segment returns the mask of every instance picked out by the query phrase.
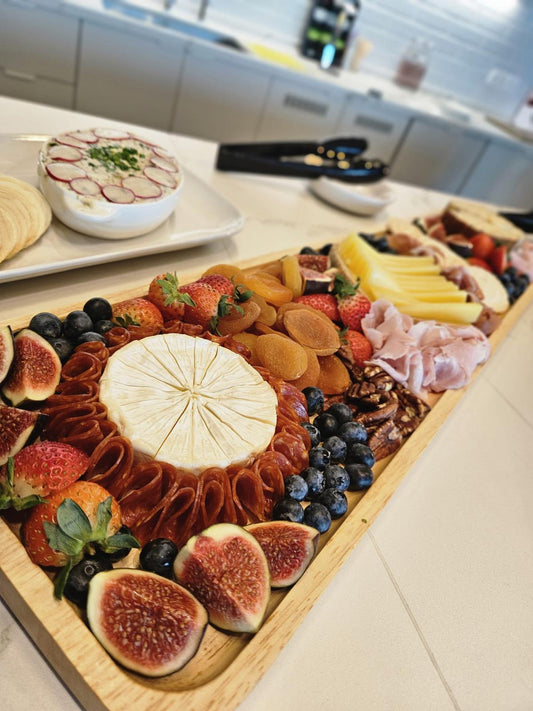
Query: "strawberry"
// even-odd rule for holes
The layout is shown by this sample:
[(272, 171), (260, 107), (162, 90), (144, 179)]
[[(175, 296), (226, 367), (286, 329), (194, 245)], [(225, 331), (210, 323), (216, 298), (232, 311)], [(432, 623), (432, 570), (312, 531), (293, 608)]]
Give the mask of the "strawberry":
[(33, 509), (22, 527), (21, 534), (23, 543), (32, 561), (40, 566), (63, 567), (55, 582), (55, 596), (61, 598), (65, 582), (72, 567), (82, 560), (86, 552), (94, 553), (97, 547), (109, 553), (124, 547), (139, 547), (138, 541), (129, 534), (117, 533), (121, 525), (121, 512), (117, 502), (106, 489), (93, 482), (77, 481), (61, 491), (53, 493), (46, 503), (41, 503)]
[(163, 325), (163, 317), (158, 307), (146, 298), (136, 297), (119, 302), (113, 306), (112, 320), (119, 325), (128, 329), (132, 326), (140, 326), (155, 333), (159, 332)]
[(469, 257), (466, 261), (473, 266), (477, 266), (487, 270), (487, 271), (492, 272), (492, 269), (488, 262), (483, 259), (476, 257)]
[(181, 287), (182, 292), (189, 295), (195, 306), (185, 305), (184, 316), (184, 321), (201, 325), (206, 330), (215, 329), (218, 318), (218, 309), (219, 303), (222, 298), (219, 292), (207, 283), (197, 281)]
[(495, 248), (490, 256), (489, 263), (496, 275), (502, 275), (508, 266), (509, 264), (507, 254), (507, 248), (503, 245)]
[(348, 329), (343, 337), (348, 342), (353, 356), (355, 365), (363, 367), (366, 361), (370, 360), (373, 350), (371, 343), (363, 334), (358, 331)]
[(326, 315), (333, 321), (340, 322), (340, 317), (336, 298), (331, 294), (309, 294), (294, 298), (294, 302), (305, 304), (322, 312)]
[(471, 237), (470, 239), (473, 249), (472, 256), (476, 258), (488, 261), (496, 246), (494, 239), (486, 233), (478, 233)]
[(32, 444), (23, 449), (7, 462), (0, 477), (0, 509), (12, 507), (18, 510), (26, 509), (43, 501), (43, 497), (67, 487), (81, 477), (87, 469), (89, 464), (89, 459), (85, 453), (67, 443), (48, 441), (43, 441)]
[(221, 295), (233, 296), (234, 290), (234, 286), (231, 280), (224, 276), (217, 274), (210, 274), (205, 276), (204, 276), (197, 280), (198, 283), (204, 283), (210, 286)]
[(167, 273), (156, 276), (150, 283), (148, 293), (148, 300), (158, 308), (165, 320), (181, 320), (183, 316), (185, 302), (193, 306), (194, 304), (188, 295), (183, 293), (179, 289), (179, 285), (178, 278), (175, 272), (173, 273)]
[(351, 283), (343, 276), (339, 274), (335, 277), (334, 293), (337, 295), (338, 308), (341, 321), (347, 327), (352, 330), (361, 331), (361, 320), (369, 311), (371, 307), (371, 301), (362, 293), (358, 293), (359, 281), (356, 285)]

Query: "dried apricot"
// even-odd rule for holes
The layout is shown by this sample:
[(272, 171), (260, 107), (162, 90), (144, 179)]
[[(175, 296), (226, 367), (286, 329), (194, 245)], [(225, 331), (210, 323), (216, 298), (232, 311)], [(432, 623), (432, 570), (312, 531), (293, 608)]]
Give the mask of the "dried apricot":
[(271, 326), (275, 323), (276, 319), (276, 309), (272, 305), (268, 304), (264, 298), (255, 292), (250, 299), (258, 304), (261, 310), (257, 320), (269, 326)]
[(291, 310), (300, 309), (306, 310), (318, 315), (329, 323), (332, 323), (328, 316), (324, 313), (306, 304), (295, 301), (284, 304), (278, 308), (277, 312), (276, 323), (276, 328), (285, 329), (283, 322), (284, 316), (286, 312)]
[(227, 264), (218, 264), (211, 267), (204, 272), (202, 276), (217, 274), (224, 276), (232, 281), (235, 285), (240, 284), (244, 284), (244, 280), (245, 276), (243, 271), (238, 266)]
[(313, 349), (317, 355), (324, 356), (331, 355), (337, 351), (340, 346), (340, 341), (338, 332), (336, 328), (330, 320), (325, 320), (314, 310), (294, 309), (285, 311), (283, 320), (283, 324), (289, 335), (299, 344)]
[(288, 255), (281, 260), (282, 268), (282, 273), (281, 275), (283, 284), (291, 290), (294, 297), (298, 297), (302, 295), (303, 291), (303, 279), (300, 272), (300, 266), (297, 257), (294, 255)]
[(290, 383), (300, 390), (302, 390), (307, 387), (313, 387), (317, 386), (320, 374), (320, 364), (317, 355), (312, 349), (304, 348), (305, 349), (308, 361), (306, 371), (298, 378), (292, 381)]
[(270, 274), (272, 276), (279, 278), (281, 277), (282, 270), (282, 266), (280, 260), (274, 260), (246, 270), (246, 273), (249, 274), (261, 272)]
[(320, 373), (317, 386), (327, 395), (341, 394), (351, 385), (351, 379), (348, 370), (337, 356), (333, 355), (318, 358), (320, 365)]
[(235, 334), (246, 330), (253, 324), (259, 315), (261, 310), (259, 305), (251, 300), (249, 300), (241, 303), (231, 310), (229, 314), (219, 319), (217, 326), (218, 332), (223, 335)]
[(308, 366), (308, 360), (306, 352), (304, 348), (298, 344), (280, 334), (271, 333), (273, 334), (260, 335), (257, 340), (256, 347), (257, 356), (262, 365), (267, 368), (272, 374), (287, 380), (294, 380), (300, 377), (306, 370)]
[(251, 360), (253, 364), (258, 364), (256, 349), (256, 344), (258, 336), (249, 332), (243, 331), (244, 332), (237, 333), (233, 335), (233, 339), (247, 346), (250, 351), (251, 355)]
[(247, 288), (252, 290), (261, 296), (269, 303), (275, 306), (279, 306), (292, 300), (293, 296), (292, 291), (285, 286), (276, 278), (264, 273), (256, 273), (245, 276), (244, 283)]

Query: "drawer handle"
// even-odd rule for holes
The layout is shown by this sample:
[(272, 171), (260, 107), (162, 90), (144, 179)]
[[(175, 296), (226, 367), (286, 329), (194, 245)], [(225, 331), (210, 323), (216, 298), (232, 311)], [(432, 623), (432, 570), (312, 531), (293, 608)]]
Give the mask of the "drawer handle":
[(8, 77), (24, 81), (31, 82), (36, 81), (36, 76), (34, 75), (22, 72), (7, 68), (4, 68), (4, 74)]
[(317, 102), (292, 94), (286, 94), (284, 98), (283, 105), (303, 111), (323, 116), (327, 114), (328, 106), (325, 104)]
[(355, 125), (375, 130), (382, 133), (392, 133), (394, 126), (394, 124), (367, 116), (363, 115), (357, 115), (354, 121)]

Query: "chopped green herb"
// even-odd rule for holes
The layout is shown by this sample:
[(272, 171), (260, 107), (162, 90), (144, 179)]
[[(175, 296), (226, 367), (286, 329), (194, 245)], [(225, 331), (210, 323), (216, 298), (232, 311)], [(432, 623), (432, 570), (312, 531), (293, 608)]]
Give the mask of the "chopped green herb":
[(138, 151), (134, 148), (124, 147), (116, 145), (90, 147), (88, 153), (89, 157), (94, 160), (99, 162), (108, 172), (115, 172), (117, 169), (123, 171), (140, 171), (137, 157)]

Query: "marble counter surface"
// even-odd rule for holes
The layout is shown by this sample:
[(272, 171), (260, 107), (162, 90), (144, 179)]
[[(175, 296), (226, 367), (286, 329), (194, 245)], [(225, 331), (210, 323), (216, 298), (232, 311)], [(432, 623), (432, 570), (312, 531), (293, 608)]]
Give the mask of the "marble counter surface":
[[(530, 445), (533, 434), (533, 348), (533, 311), (531, 307), (492, 357), (463, 400), (420, 457), (385, 508), (263, 678), (239, 707), (239, 711), (339, 710), (346, 711), (527, 711), (533, 708), (533, 530), (529, 504), (533, 496)], [(446, 201), (446, 195), (392, 184), (395, 200), (377, 219), (357, 218), (327, 206), (311, 196), (304, 181), (217, 173), (213, 168), (215, 145), (206, 142), (149, 132), (157, 141), (172, 145), (186, 166), (237, 206), (247, 219), (241, 233), (204, 247), (110, 264), (0, 285), (0, 320), (32, 314), (45, 305), (49, 310), (144, 283), (163, 270), (191, 271), (219, 261), (236, 261), (281, 249), (335, 240), (356, 229), (371, 230), (390, 215), (413, 216), (438, 210)], [(7, 608), (0, 604), (0, 686), (4, 711), (76, 711), (80, 706)], [(102, 124), (102, 119), (8, 99), (0, 99), (2, 132), (50, 133)]]

